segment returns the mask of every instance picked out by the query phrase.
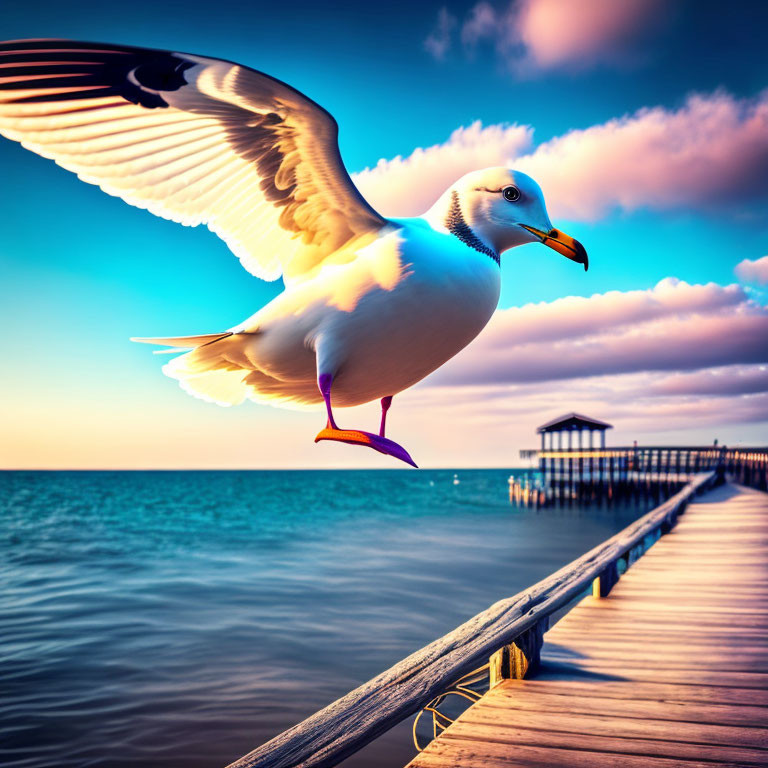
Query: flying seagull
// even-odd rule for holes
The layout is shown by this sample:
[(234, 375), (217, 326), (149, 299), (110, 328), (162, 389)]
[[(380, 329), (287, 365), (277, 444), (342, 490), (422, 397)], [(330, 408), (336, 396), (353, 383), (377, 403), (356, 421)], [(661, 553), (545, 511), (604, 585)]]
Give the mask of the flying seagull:
[[(395, 219), (379, 215), (356, 190), (339, 155), (336, 121), (327, 111), (288, 85), (261, 72), (227, 61), (171, 51), (50, 39), (0, 43), (0, 133), (131, 204), (188, 226), (204, 224), (225, 241), (249, 272), (265, 280), (284, 279), (285, 291), (244, 322), (226, 331), (195, 336), (133, 339), (188, 351), (172, 359), (162, 369), (190, 394), (225, 406), (248, 400), (292, 407), (325, 403), (328, 424), (315, 438), (367, 446), (416, 466), (406, 450), (385, 436), (386, 418), (393, 396), (418, 382), (464, 348), (489, 321), (500, 297), (500, 254), (523, 243), (540, 242), (587, 268), (587, 255), (582, 245), (551, 225), (539, 185), (525, 174), (502, 167), (479, 170), (458, 179), (422, 217)], [(332, 406), (354, 406), (377, 399), (382, 402), (379, 434), (338, 427)]]

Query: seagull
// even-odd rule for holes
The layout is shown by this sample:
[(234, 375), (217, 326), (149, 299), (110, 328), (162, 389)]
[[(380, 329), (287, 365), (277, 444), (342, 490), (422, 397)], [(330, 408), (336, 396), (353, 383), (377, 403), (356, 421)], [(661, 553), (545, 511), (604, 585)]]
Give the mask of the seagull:
[[(524, 243), (540, 242), (588, 269), (587, 253), (580, 243), (551, 225), (540, 186), (526, 174), (500, 166), (474, 171), (457, 180), (421, 217), (390, 219), (379, 214), (358, 192), (343, 164), (337, 142), (338, 125), (328, 112), (292, 87), (262, 72), (228, 61), (172, 51), (54, 39), (0, 42), (0, 133), (126, 202), (187, 226), (205, 225), (223, 239), (248, 272), (264, 280), (284, 279), (284, 291), (244, 322), (225, 331), (191, 336), (132, 339), (167, 347), (176, 355), (162, 369), (190, 394), (224, 406), (249, 400), (286, 407), (325, 406), (327, 422), (314, 441), (336, 441), (368, 447), (416, 466), (408, 451), (386, 436), (386, 419), (393, 397), (430, 374), (472, 341), (492, 317), (500, 295), (500, 254)], [(381, 419), (378, 433), (338, 427), (332, 407), (350, 407), (380, 399)]]

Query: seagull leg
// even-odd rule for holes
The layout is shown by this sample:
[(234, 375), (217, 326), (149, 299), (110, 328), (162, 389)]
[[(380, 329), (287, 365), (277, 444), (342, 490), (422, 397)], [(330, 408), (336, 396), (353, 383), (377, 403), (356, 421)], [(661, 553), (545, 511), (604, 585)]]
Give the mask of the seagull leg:
[(381, 418), (379, 435), (383, 437), (385, 436), (386, 424), (387, 412), (391, 406), (393, 397), (391, 396), (387, 396), (381, 399)]
[(333, 416), (331, 401), (331, 389), (333, 380), (333, 376), (330, 374), (320, 374), (318, 378), (318, 386), (325, 402), (327, 414), (327, 428), (335, 430), (339, 430)]
[(367, 446), (383, 454), (392, 456), (412, 466), (418, 467), (405, 449), (393, 441), (383, 436), (386, 418), (386, 411), (391, 403), (391, 397), (382, 399), (382, 412), (381, 435), (375, 435), (366, 431), (340, 429), (336, 423), (333, 415), (331, 401), (331, 390), (333, 378), (330, 374), (321, 374), (318, 378), (318, 386), (325, 402), (327, 413), (327, 426), (315, 437), (315, 442), (326, 440), (338, 441), (350, 444)]

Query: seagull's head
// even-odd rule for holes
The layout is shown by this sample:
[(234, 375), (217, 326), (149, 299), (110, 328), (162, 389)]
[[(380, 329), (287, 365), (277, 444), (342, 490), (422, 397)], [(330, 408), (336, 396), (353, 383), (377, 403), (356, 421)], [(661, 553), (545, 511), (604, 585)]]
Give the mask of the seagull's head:
[(553, 227), (548, 215), (542, 191), (538, 184), (527, 174), (502, 167), (494, 167), (468, 173), (456, 182), (427, 214), (428, 220), (445, 228), (464, 241), (482, 250), (482, 246), (497, 254), (519, 245), (532, 242), (543, 243), (568, 258), (589, 268), (586, 250), (578, 241)]

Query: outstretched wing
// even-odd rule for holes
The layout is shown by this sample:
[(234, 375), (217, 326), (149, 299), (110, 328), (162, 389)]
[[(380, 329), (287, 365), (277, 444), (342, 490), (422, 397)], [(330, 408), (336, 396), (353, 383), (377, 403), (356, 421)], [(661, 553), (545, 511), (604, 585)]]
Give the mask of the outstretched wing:
[(0, 133), (78, 174), (80, 178), (153, 213), (190, 226), (204, 223), (224, 240), (251, 273), (265, 279), (299, 277), (346, 244), (380, 229), (387, 222), (365, 202), (351, 181), (338, 151), (336, 122), (329, 113), (291, 87), (264, 74), (230, 62), (169, 51), (58, 40), (33, 40), (0, 43)]

